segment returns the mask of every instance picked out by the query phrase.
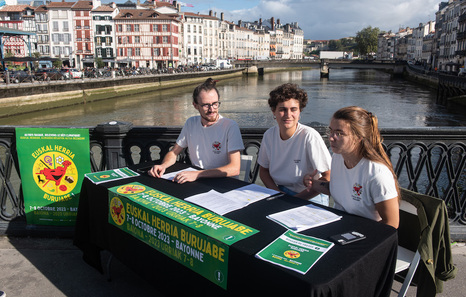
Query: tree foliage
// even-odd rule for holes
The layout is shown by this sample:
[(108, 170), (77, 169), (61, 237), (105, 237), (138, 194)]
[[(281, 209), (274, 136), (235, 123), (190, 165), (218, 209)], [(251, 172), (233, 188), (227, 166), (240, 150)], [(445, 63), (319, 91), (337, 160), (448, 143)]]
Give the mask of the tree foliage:
[(378, 43), (378, 39), (377, 39), (379, 32), (380, 34), (380, 29), (376, 27), (372, 28), (373, 27), (369, 26), (356, 33), (356, 37), (357, 49), (359, 50), (360, 55), (365, 55), (378, 52), (377, 51)]

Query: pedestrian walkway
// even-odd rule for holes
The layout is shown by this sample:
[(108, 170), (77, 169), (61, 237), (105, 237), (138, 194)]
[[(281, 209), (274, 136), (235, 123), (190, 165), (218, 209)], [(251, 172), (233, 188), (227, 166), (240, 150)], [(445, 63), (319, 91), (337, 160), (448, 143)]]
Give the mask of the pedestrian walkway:
[[(111, 268), (112, 280), (108, 281), (106, 275), (101, 274), (82, 260), (82, 252), (73, 245), (71, 239), (18, 238), (11, 238), (0, 236), (0, 291), (4, 291), (7, 297), (60, 297), (64, 296), (79, 297), (85, 296), (92, 297), (123, 297), (133, 296), (144, 297), (148, 296), (163, 297), (161, 293), (157, 291), (156, 287), (139, 277), (128, 268), (117, 260), (113, 260)], [(452, 247), (454, 262), (458, 269), (457, 277), (445, 283), (444, 292), (436, 296), (440, 297), (456, 297), (462, 295), (466, 288), (466, 245), (462, 243), (454, 243)], [(392, 293), (390, 297), (395, 297), (401, 284), (394, 282)], [(416, 287), (410, 287), (407, 296), (415, 297)], [(104, 254), (104, 258), (110, 256)]]

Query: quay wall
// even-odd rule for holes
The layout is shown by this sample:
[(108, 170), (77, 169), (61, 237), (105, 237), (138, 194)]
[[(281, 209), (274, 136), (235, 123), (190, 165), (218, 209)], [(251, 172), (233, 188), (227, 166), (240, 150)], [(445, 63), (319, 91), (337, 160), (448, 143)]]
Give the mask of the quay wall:
[(242, 76), (242, 69), (236, 69), (211, 72), (204, 72), (139, 76), (105, 79), (84, 79), (46, 83), (40, 83), (17, 85), (0, 86), (0, 117), (4, 117), (36, 111), (79, 104), (118, 97), (138, 94), (158, 90), (190, 85), (196, 85), (204, 81), (207, 77), (211, 77), (215, 79), (224, 79)]

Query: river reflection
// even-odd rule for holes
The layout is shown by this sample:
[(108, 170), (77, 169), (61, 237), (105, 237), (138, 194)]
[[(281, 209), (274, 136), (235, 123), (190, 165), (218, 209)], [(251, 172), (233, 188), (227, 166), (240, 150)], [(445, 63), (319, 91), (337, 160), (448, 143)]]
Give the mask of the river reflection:
[[(462, 111), (452, 111), (435, 103), (436, 91), (399, 79), (391, 79), (389, 74), (374, 70), (331, 69), (330, 79), (320, 79), (319, 69), (283, 72), (266, 74), (262, 77), (243, 77), (223, 80), (218, 83), (222, 103), (220, 112), (224, 116), (236, 120), (241, 127), (269, 127), (275, 124), (267, 103), (268, 93), (278, 85), (288, 82), (296, 83), (308, 92), (309, 103), (302, 113), (301, 123), (320, 123), (327, 125), (332, 113), (343, 106), (358, 105), (378, 115), (380, 127), (466, 126), (466, 113)], [(198, 113), (191, 104), (193, 85), (170, 90), (166, 90), (60, 108), (0, 119), (0, 125), (92, 126), (112, 120), (131, 122), (135, 125), (150, 126), (182, 126), (187, 118)]]

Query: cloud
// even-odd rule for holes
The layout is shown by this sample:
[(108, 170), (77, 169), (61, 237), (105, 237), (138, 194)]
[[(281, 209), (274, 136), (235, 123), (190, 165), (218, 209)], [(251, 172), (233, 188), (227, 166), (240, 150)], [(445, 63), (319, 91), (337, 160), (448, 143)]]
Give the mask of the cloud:
[(260, 18), (265, 19), (275, 18), (280, 19), (282, 23), (298, 22), (299, 26), (304, 30), (305, 38), (312, 39), (337, 39), (355, 35), (359, 31), (368, 26), (377, 27), (384, 31), (396, 31), (401, 27), (416, 27), (421, 23), (435, 20), (435, 13), (438, 9), (439, 0), (391, 0), (387, 1), (377, 0), (296, 0), (261, 0), (258, 5), (252, 8), (235, 10), (224, 12), (226, 19), (235, 22), (239, 20), (248, 21), (254, 21)]

